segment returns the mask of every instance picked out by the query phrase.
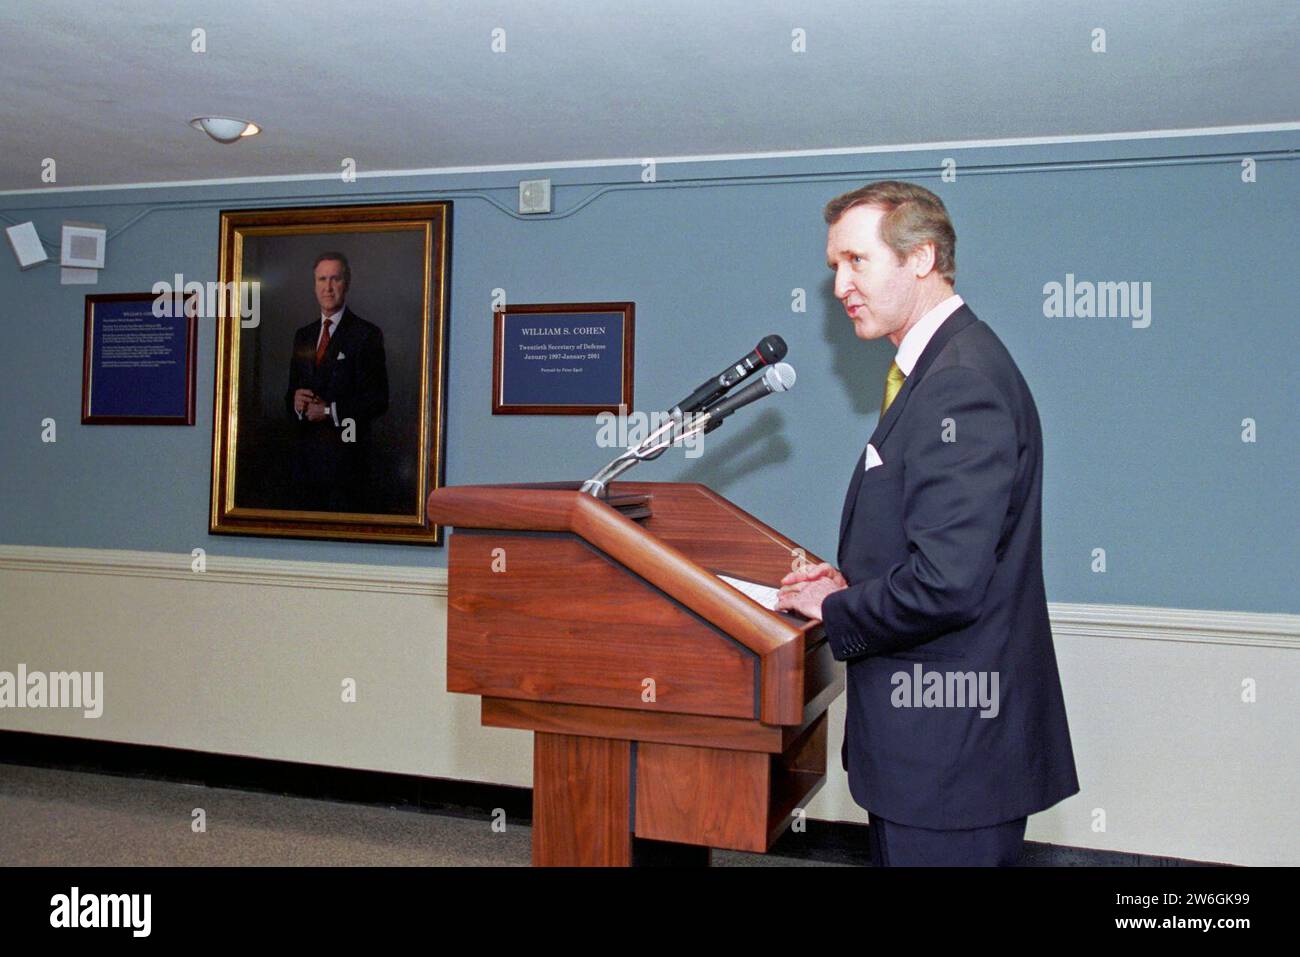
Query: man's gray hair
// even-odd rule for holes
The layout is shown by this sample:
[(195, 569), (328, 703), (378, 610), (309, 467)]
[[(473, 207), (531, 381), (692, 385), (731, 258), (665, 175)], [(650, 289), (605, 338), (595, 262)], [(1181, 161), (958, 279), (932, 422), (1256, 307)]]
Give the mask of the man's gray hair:
[(935, 257), (934, 269), (950, 283), (954, 282), (956, 235), (944, 205), (937, 195), (921, 186), (901, 181), (878, 181), (844, 194), (830, 201), (825, 208), (824, 217), (827, 224), (832, 225), (850, 209), (860, 206), (871, 206), (882, 210), (885, 214), (880, 221), (879, 230), (881, 241), (891, 248), (900, 263), (918, 246), (928, 243), (933, 244)]

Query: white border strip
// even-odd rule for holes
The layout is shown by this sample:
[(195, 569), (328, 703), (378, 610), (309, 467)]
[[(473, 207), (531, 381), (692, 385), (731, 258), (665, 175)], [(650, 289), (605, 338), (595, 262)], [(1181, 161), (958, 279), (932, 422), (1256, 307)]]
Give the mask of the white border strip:
[[(1124, 141), (1300, 131), (1300, 122), (1180, 129), (1150, 130), (1096, 134), (1061, 135), (983, 140), (954, 141), (746, 153), (574, 160), (454, 167), (440, 167), (356, 172), (356, 178), (391, 178), (602, 167), (639, 166), (648, 158), (653, 158), (657, 165), (837, 156), (941, 150), (958, 150)], [(35, 188), (15, 190), (0, 190), (0, 196), (18, 196), (31, 194), (234, 185), (339, 180), (339, 172), (328, 173), (220, 178), (210, 179)]]
[(1300, 615), (1281, 613), (1267, 613), (1185, 609), (1121, 605), (1048, 603), (1053, 637), (1126, 638), (1189, 643), (1262, 647), (1300, 650)]
[[(439, 567), (416, 567), (257, 559), (208, 554), (206, 572), (192, 572), (189, 554), (103, 549), (0, 545), (0, 572), (41, 572), (59, 574), (89, 574), (277, 587), (295, 587), (447, 597), (447, 569)], [(1050, 603), (1049, 612), (1054, 636), (1153, 640), (1200, 644), (1232, 645), (1300, 650), (1300, 615), (1293, 614), (1181, 609), (1122, 605)]]
[(206, 553), (206, 571), (192, 571), (190, 554), (106, 549), (0, 545), (0, 571), (43, 572), (58, 574), (88, 574), (214, 583), (327, 589), (447, 597), (447, 572), (446, 568), (257, 559)]

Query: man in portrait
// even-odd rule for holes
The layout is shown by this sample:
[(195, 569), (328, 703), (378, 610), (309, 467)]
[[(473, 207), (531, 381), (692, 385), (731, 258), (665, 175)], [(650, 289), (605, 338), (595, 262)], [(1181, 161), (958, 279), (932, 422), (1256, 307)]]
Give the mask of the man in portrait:
[(291, 472), (293, 499), (296, 508), (340, 512), (367, 512), (376, 509), (370, 470), (372, 423), (389, 408), (389, 386), (382, 329), (357, 315), (345, 304), (352, 277), (346, 257), (337, 251), (318, 254), (313, 265), (314, 290), (320, 317), (296, 330), (285, 401), (294, 429)]
[(1041, 571), (1043, 435), (1030, 389), (1000, 338), (954, 292), (956, 235), (942, 201), (928, 189), (888, 180), (839, 196), (826, 206), (828, 264), (834, 273), (834, 289), (859, 339), (887, 338), (897, 352), (888, 372), (880, 418), (853, 472), (841, 515), (837, 569), (826, 563), (787, 574), (777, 606), (822, 622), (835, 659), (847, 661), (847, 711), (843, 757), (853, 798), (870, 813), (869, 848), (875, 865), (1010, 865), (1021, 852), (1028, 815), (1045, 809), (1079, 790)]

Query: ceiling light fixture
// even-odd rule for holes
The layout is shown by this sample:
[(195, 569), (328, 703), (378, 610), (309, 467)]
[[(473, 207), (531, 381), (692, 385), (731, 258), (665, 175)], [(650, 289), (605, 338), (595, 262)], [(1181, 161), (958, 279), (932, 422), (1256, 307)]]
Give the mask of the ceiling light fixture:
[(190, 121), (190, 125), (205, 132), (214, 140), (221, 143), (233, 143), (244, 137), (256, 135), (261, 131), (260, 127), (248, 121), (227, 117), (196, 117)]

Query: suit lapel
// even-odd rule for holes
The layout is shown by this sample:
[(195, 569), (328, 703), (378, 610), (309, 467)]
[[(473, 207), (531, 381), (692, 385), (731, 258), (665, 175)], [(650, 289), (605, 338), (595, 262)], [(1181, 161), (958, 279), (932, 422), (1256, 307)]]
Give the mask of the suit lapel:
[(950, 339), (976, 319), (974, 315), (964, 303), (960, 308), (941, 324), (929, 341), (886, 413), (880, 420), (869, 441), (879, 451), (888, 435), (899, 418), (913, 388), (923, 377), (925, 372)]
[[(940, 325), (923, 350), (913, 369), (884, 415), (879, 421), (869, 441), (879, 451), (894, 425), (898, 420), (914, 386), (922, 379), (926, 370), (952, 337), (977, 319), (969, 308), (964, 304)], [(838, 564), (843, 565), (842, 549), (845, 536), (852, 519), (854, 508), (865, 470), (865, 447), (859, 459), (843, 506), (840, 529), (840, 553), (837, 557)]]
[[(840, 538), (841, 548), (852, 513), (854, 504), (860, 487), (865, 469), (865, 447), (859, 458), (843, 505), (840, 528)], [(837, 563), (842, 565), (842, 554)]]

